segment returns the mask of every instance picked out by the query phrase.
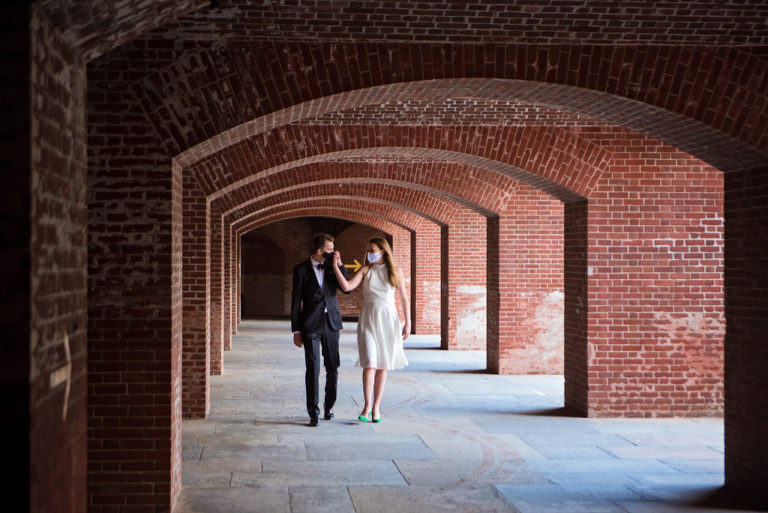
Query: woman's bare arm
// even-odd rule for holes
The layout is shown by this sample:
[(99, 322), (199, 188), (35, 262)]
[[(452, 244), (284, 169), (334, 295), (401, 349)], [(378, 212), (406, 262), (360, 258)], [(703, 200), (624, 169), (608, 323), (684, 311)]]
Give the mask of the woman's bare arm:
[(368, 270), (368, 266), (364, 266), (360, 269), (348, 281), (341, 272), (340, 268), (341, 260), (340, 254), (337, 250), (334, 254), (334, 262), (333, 269), (339, 285), (343, 291), (348, 292), (355, 289), (361, 282), (365, 274)]
[(398, 269), (399, 277), (399, 289), (398, 287), (401, 305), (405, 318), (405, 323), (403, 327), (402, 336), (403, 340), (407, 339), (410, 333), (411, 326), (410, 313), (410, 306), (408, 301), (408, 297), (403, 273), (401, 269)]

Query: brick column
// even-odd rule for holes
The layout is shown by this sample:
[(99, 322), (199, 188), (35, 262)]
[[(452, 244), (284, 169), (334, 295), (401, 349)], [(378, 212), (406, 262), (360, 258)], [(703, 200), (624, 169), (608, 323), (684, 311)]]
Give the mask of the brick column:
[(461, 209), (452, 219), (447, 231), (448, 241), (446, 258), (443, 262), (447, 272), (443, 275), (442, 289), (448, 291), (443, 297), (443, 309), (447, 311), (447, 339), (443, 337), (447, 344), (441, 344), (444, 349), (485, 349), (487, 324), (486, 313), (487, 296), (485, 267), (486, 263), (486, 219), (482, 215), (467, 209)]
[(183, 204), (183, 377), (183, 399), (182, 412), (185, 418), (205, 418), (210, 408), (210, 362), (209, 259), (208, 232), (210, 228), (209, 210), (206, 197), (196, 176), (188, 172), (183, 174), (184, 199)]
[(241, 237), (239, 236), (233, 240), (235, 250), (233, 253), (234, 260), (233, 265), (233, 281), (234, 285), (232, 289), (234, 293), (233, 306), (233, 312), (232, 333), (233, 335), (237, 333), (238, 326), (242, 319), (241, 310), (242, 269), (241, 267), (242, 257), (242, 252)]
[(414, 294), (415, 314), (412, 320), (414, 332), (420, 334), (440, 334), (440, 263), (441, 259), (440, 244), (440, 226), (424, 220), (420, 225), (416, 227), (414, 256), (416, 273), (413, 279), (417, 282)]
[(223, 303), (225, 290), (223, 269), (224, 259), (223, 234), (223, 220), (220, 212), (212, 210), (210, 214), (211, 220), (209, 232), (210, 238), (210, 355), (210, 367), (212, 375), (219, 375), (223, 373), (224, 330)]
[(768, 499), (765, 484), (768, 480), (768, 441), (765, 436), (768, 431), (768, 345), (768, 245), (768, 164), (761, 168), (724, 174), (725, 202), (725, 314), (727, 321), (725, 341), (725, 482), (727, 488), (756, 495), (759, 503), (768, 504)]
[[(406, 289), (410, 296), (411, 284), (411, 232), (404, 229), (396, 229), (392, 235), (392, 248), (395, 259), (398, 265), (402, 269), (405, 281)], [(401, 322), (404, 322), (405, 318), (404, 312), (402, 312), (401, 303), (399, 297), (399, 292), (396, 292), (396, 305)], [(411, 332), (413, 332), (413, 319), (411, 322)], [(414, 312), (410, 312), (412, 317)]]
[(128, 88), (129, 82), (118, 72), (107, 74), (88, 67), (89, 162), (88, 169), (88, 487), (91, 512), (112, 512), (131, 504), (141, 504), (145, 511), (171, 511), (181, 486), (182, 264), (182, 188), (180, 168), (171, 165), (171, 158), (159, 158), (164, 152), (151, 123), (145, 119)]
[(10, 476), (5, 481), (3, 499), (7, 509), (17, 511), (84, 511), (86, 506), (86, 442), (87, 422), (86, 347), (87, 313), (85, 189), (86, 185), (85, 65), (80, 55), (66, 44), (38, 6), (12, 2), (3, 8), (3, 93), (0, 99), (4, 129), (0, 139), (3, 162), (3, 187), (0, 196), (3, 242), (0, 254), (0, 313), (4, 353), (0, 372), (4, 395), (3, 413), (6, 448), (3, 460)]
[[(489, 355), (489, 368), (502, 374), (559, 374), (563, 372), (563, 210), (562, 203), (543, 192), (521, 184), (516, 194), (507, 201), (498, 217), (498, 340), (497, 355)], [(496, 358), (499, 366), (494, 365)]]
[(229, 221), (225, 217), (222, 230), (223, 240), (223, 296), (222, 305), (223, 325), (222, 344), (225, 351), (231, 350), (232, 320), (232, 301), (233, 297), (232, 290), (233, 283), (232, 276), (232, 244), (233, 230)]
[(564, 204), (564, 376), (565, 380), (564, 389), (565, 407), (570, 413), (586, 417), (588, 413), (588, 378), (587, 374), (588, 356), (588, 267), (588, 200), (578, 200)]

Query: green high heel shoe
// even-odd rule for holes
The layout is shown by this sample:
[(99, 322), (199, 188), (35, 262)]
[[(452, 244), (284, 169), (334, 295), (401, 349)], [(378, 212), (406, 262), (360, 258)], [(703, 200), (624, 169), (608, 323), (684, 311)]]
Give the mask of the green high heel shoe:
[(372, 418), (372, 412), (369, 412), (368, 416), (359, 415), (359, 417), (358, 417), (361, 422), (368, 422), (368, 417), (371, 416)]

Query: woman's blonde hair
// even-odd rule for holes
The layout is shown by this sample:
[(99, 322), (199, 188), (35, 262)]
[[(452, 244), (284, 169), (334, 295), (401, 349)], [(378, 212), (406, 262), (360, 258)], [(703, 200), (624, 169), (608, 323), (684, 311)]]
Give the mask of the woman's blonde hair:
[(388, 280), (395, 289), (399, 288), (399, 269), (394, 259), (392, 251), (390, 246), (386, 239), (379, 236), (370, 238), (368, 242), (376, 245), (384, 252), (383, 256), (386, 267), (387, 265), (388, 276)]

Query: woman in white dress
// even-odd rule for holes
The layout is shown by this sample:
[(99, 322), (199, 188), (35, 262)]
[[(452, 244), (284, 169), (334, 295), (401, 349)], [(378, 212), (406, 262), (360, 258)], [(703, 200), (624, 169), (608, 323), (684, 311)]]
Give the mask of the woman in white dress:
[[(362, 283), (363, 289), (363, 302), (358, 319), (357, 334), (359, 356), (356, 366), (363, 367), (363, 377), (364, 407), (358, 419), (365, 422), (370, 417), (373, 422), (381, 422), (380, 405), (388, 371), (402, 368), (408, 364), (403, 347), (403, 340), (408, 337), (410, 330), (410, 312), (403, 273), (395, 263), (389, 243), (383, 237), (374, 237), (368, 241), (366, 264), (348, 281), (340, 272), (341, 257), (339, 252), (335, 252), (335, 260), (334, 271), (340, 287), (345, 291), (351, 291)], [(405, 324), (401, 326), (395, 303), (395, 292), (397, 288), (403, 312), (405, 316)]]

